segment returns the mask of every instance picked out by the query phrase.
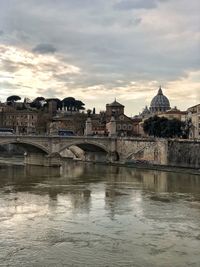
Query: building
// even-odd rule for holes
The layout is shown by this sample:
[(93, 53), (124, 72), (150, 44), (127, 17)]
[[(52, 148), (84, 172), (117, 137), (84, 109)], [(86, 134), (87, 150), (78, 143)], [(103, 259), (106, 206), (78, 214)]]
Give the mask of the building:
[(149, 109), (151, 114), (154, 114), (160, 112), (164, 112), (171, 109), (170, 107), (170, 103), (168, 99), (163, 93), (161, 87), (160, 87), (156, 96), (154, 97), (153, 98), (151, 102), (150, 107)]
[(47, 132), (47, 126), (52, 117), (55, 112), (53, 110), (52, 105), (49, 105), (40, 109), (39, 109), (35, 107), (31, 107), (29, 103), (23, 102), (17, 102), (11, 104), (5, 103), (1, 103), (0, 106), (0, 127), (5, 128), (10, 128), (14, 130), (16, 134), (33, 134), (31, 133), (43, 134)]
[(175, 119), (185, 122), (187, 117), (187, 112), (185, 111), (181, 111), (178, 109), (176, 108), (178, 107), (175, 107), (171, 109), (166, 111), (167, 112), (162, 112), (157, 115), (160, 117), (164, 117), (168, 119)]
[(189, 138), (192, 139), (200, 139), (200, 104), (196, 104), (198, 105), (193, 106), (189, 108), (188, 107), (187, 113), (188, 111), (187, 117), (189, 122), (191, 123), (189, 133)]
[(106, 123), (109, 123), (111, 119), (112, 115), (115, 119), (116, 125), (116, 131), (118, 136), (132, 136), (133, 134), (133, 123), (132, 119), (125, 115), (124, 112), (124, 106), (118, 102), (116, 100), (110, 104), (107, 104), (106, 107), (106, 113), (105, 111), (106, 117)]
[(74, 134), (79, 135), (83, 135), (84, 133), (85, 124), (87, 117), (87, 115), (83, 113), (71, 113), (73, 114), (65, 113), (59, 113), (55, 116), (54, 116), (48, 126), (47, 132), (50, 134), (58, 134), (58, 131), (61, 130), (68, 130), (73, 132)]
[(108, 135), (108, 133), (106, 127), (106, 115), (105, 111), (102, 111), (98, 114), (91, 114), (92, 130), (93, 134), (95, 135), (104, 136)]
[(3, 128), (10, 128), (14, 130), (16, 134), (28, 134), (35, 133), (36, 131), (36, 126), (38, 118), (38, 116), (37, 111), (29, 110), (23, 108), (23, 103), (19, 102), (20, 103), (15, 103), (11, 105), (9, 105), (6, 103), (1, 103), (0, 106), (0, 127)]
[(112, 119), (112, 125), (114, 120), (116, 130), (115, 131), (115, 135), (120, 136), (133, 136), (133, 120), (124, 114), (124, 105), (123, 105), (116, 101), (116, 98), (115, 101), (109, 104), (106, 104), (106, 111), (102, 111), (98, 114), (89, 114), (91, 121), (92, 133), (90, 134), (101, 136), (101, 135), (105, 136), (110, 135), (111, 127), (112, 129), (114, 128), (109, 126), (111, 125), (110, 123)]
[(36, 111), (24, 110), (17, 110), (10, 108), (6, 109), (6, 107), (4, 110), (0, 112), (1, 115), (0, 116), (1, 117), (0, 122), (0, 127), (5, 128), (10, 128), (14, 130), (17, 134), (28, 134), (35, 133), (38, 119), (38, 114)]
[(160, 117), (165, 117), (168, 119), (177, 119), (181, 121), (186, 121), (186, 118), (187, 112), (183, 111), (181, 111), (175, 107), (173, 108), (170, 107), (170, 102), (168, 98), (164, 95), (161, 87), (159, 87), (157, 94), (157, 95), (152, 98), (150, 105), (150, 107), (146, 106), (140, 114), (134, 117), (135, 123), (134, 128), (138, 131), (138, 135), (145, 136), (145, 134), (143, 130), (143, 124), (145, 120), (151, 117), (156, 115)]
[(135, 117), (132, 119), (133, 123), (133, 135), (135, 136), (139, 136), (143, 135), (144, 131), (143, 133), (143, 128), (141, 127), (142, 119), (136, 116), (137, 117)]
[(161, 87), (160, 87), (156, 96), (154, 97), (153, 98), (151, 102), (149, 110), (151, 114), (155, 114), (160, 112), (164, 112), (171, 109), (170, 107), (170, 103), (168, 99), (163, 93)]
[(124, 106), (118, 102), (117, 102), (115, 98), (115, 101), (110, 104), (106, 104), (106, 114), (107, 120), (111, 120), (110, 119), (112, 115), (117, 116), (121, 116), (119, 115), (124, 114)]
[(151, 107), (146, 106), (140, 114), (135, 117), (139, 118), (138, 117), (142, 119), (146, 119), (152, 116), (157, 115), (161, 113), (163, 113), (171, 109), (169, 100), (168, 99), (163, 93), (162, 89), (160, 86), (158, 90), (156, 97), (155, 95), (151, 101), (150, 106)]

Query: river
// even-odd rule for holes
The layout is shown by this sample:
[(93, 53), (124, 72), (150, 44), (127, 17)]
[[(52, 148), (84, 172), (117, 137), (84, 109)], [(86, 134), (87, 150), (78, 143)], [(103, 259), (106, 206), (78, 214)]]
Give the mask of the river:
[(0, 165), (0, 266), (13, 266), (17, 267), (30, 266), (41, 267), (68, 266), (115, 267), (121, 266), (150, 267), (184, 267), (189, 266), (200, 267), (200, 176), (191, 174), (138, 169), (113, 166), (96, 165), (70, 161), (63, 164), (62, 168), (50, 168), (31, 166), (22, 166), (20, 159), (15, 166), (4, 160)]

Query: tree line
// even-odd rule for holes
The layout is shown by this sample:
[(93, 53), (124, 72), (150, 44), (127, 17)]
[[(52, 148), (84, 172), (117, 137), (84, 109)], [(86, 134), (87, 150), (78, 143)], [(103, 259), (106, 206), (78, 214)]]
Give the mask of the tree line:
[(191, 125), (190, 121), (184, 121), (184, 122), (174, 118), (175, 119), (169, 119), (165, 117), (163, 117), (153, 116), (144, 121), (143, 128), (144, 132), (150, 136), (164, 138), (177, 138), (175, 137), (184, 138), (188, 138), (189, 132)]
[[(67, 111), (78, 111), (85, 110), (85, 104), (80, 100), (76, 99), (73, 97), (67, 97), (61, 100), (62, 99), (56, 98), (51, 98), (37, 97), (32, 101), (27, 98), (24, 99), (24, 107), (25, 105), (25, 104), (29, 104), (31, 108), (41, 109), (49, 105), (49, 103), (53, 101), (56, 103), (57, 107), (57, 109), (63, 109)], [(6, 101), (7, 103), (7, 105), (12, 105), (16, 102), (21, 100), (21, 97), (16, 95), (11, 95), (13, 96), (9, 96)]]

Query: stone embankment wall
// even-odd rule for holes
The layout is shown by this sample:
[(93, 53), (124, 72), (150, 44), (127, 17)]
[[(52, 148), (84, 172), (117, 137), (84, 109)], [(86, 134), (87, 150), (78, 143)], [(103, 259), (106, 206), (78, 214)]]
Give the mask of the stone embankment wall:
[(117, 142), (117, 151), (119, 155), (120, 160), (123, 161), (123, 159), (126, 163), (127, 161), (148, 163), (153, 164), (158, 164), (166, 165), (167, 163), (167, 149), (166, 151), (167, 145), (167, 141), (163, 139), (140, 139), (139, 138), (133, 139), (129, 138), (131, 139), (126, 138), (128, 139), (118, 139)]
[(167, 151), (168, 149), (167, 157), (167, 161), (169, 166), (184, 167), (195, 168), (200, 169), (200, 141), (180, 140), (168, 140), (168, 146)]
[(117, 152), (119, 153), (120, 159), (126, 163), (145, 163), (149, 164), (167, 166), (182, 167), (200, 169), (200, 140), (197, 141), (193, 140), (185, 140), (151, 139), (130, 139), (126, 138), (128, 139), (117, 140)]

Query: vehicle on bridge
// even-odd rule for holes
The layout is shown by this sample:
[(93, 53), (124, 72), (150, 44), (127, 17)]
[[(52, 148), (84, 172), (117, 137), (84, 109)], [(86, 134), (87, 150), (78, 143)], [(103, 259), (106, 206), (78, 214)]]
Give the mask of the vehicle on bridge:
[(13, 135), (15, 133), (14, 130), (15, 129), (7, 128), (0, 128), (0, 135)]
[(58, 135), (61, 136), (75, 136), (75, 133), (73, 131), (69, 130), (61, 129), (62, 130), (58, 130)]

